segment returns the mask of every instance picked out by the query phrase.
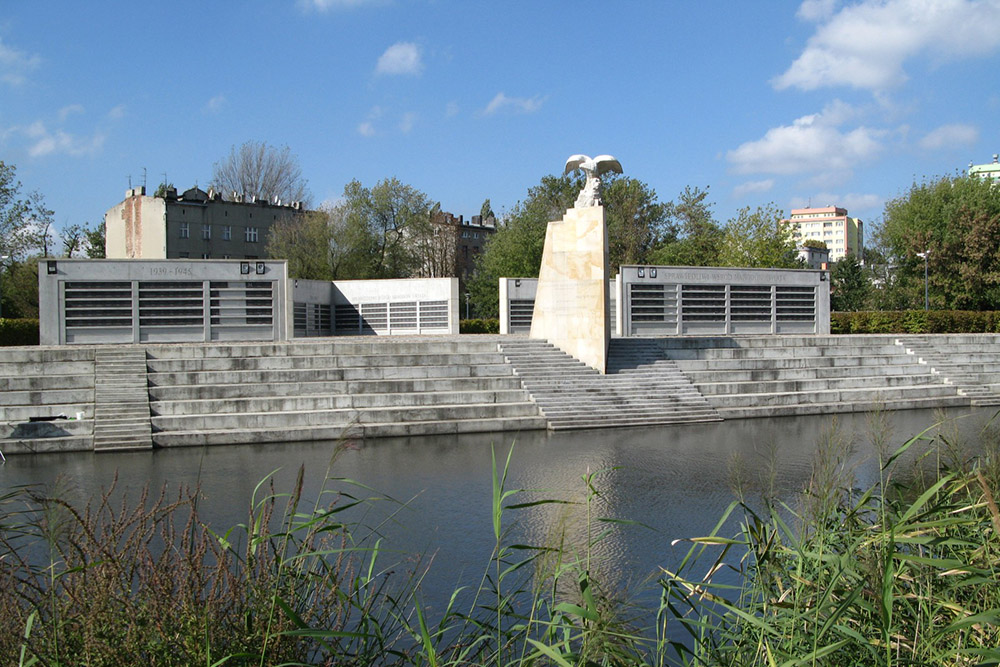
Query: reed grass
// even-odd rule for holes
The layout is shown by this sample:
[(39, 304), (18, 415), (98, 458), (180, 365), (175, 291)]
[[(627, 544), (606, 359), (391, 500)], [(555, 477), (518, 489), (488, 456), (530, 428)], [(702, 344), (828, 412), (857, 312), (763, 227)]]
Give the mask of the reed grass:
[[(774, 499), (774, 471), (760, 482), (764, 503), (738, 496), (708, 535), (676, 541), (683, 547), (678, 565), (650, 580), (661, 600), (654, 609), (636, 607), (627, 592), (606, 585), (601, 574), (616, 566), (599, 556), (602, 540), (633, 523), (601, 516), (607, 470), (584, 472), (576, 497), (552, 498), (509, 487), (513, 447), (492, 462), (492, 554), (476, 586), (454, 591), (444, 609), (429, 613), (420, 588), (429, 562), (405, 563), (384, 547), (378, 528), (347, 522), (348, 511), (369, 499), (371, 491), (356, 482), (333, 477), (334, 461), (315, 500), (305, 499), (303, 470), (290, 492), (276, 492), (270, 475), (257, 486), (243, 523), (217, 533), (198, 518), (199, 490), (148, 491), (118, 500), (113, 487), (89, 504), (71, 503), (64, 489), (15, 488), (0, 496), (0, 663), (23, 665), (564, 665), (1000, 665), (1000, 508), (1000, 449), (995, 431), (985, 431), (978, 458), (948, 429), (929, 430), (894, 448), (885, 416), (877, 408), (869, 418), (869, 440), (879, 466), (879, 480), (868, 489), (856, 488), (851, 467), (853, 443), (832, 424), (820, 443), (810, 482), (797, 503)], [(543, 544), (524, 544), (514, 537), (519, 514), (540, 511), (555, 515)], [(920, 463), (920, 475), (900, 473), (907, 457)], [(580, 517), (582, 536), (570, 529)]]

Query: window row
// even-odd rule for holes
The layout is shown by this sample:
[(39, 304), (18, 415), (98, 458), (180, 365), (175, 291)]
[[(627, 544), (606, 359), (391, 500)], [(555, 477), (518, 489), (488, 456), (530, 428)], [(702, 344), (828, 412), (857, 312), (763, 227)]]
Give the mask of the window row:
[[(255, 243), (259, 241), (260, 234), (258, 227), (247, 227), (243, 229), (246, 243)], [(190, 239), (190, 223), (183, 222), (178, 225), (180, 239)], [(212, 238), (212, 225), (201, 225), (201, 239), (208, 241)], [(227, 241), (232, 240), (232, 226), (221, 226), (222, 240)]]

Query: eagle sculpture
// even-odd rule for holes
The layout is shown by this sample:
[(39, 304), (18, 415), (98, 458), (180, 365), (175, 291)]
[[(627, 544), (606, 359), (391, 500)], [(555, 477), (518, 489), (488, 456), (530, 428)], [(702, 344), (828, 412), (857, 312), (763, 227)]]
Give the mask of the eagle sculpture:
[(583, 171), (586, 177), (586, 182), (574, 205), (575, 208), (581, 208), (601, 205), (601, 175), (610, 171), (621, 174), (623, 170), (619, 161), (611, 155), (600, 155), (594, 158), (581, 154), (568, 157), (564, 171), (564, 175), (579, 169)]

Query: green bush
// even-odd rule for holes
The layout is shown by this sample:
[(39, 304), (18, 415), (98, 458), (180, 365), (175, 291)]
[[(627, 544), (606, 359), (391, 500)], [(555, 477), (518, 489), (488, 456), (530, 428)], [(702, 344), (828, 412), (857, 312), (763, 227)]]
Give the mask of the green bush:
[(495, 318), (487, 318), (477, 319), (466, 319), (460, 320), (460, 333), (467, 334), (498, 334), (500, 331), (499, 320)]
[(837, 312), (831, 313), (831, 334), (874, 334), (897, 333), (902, 334), (947, 333), (1000, 333), (1000, 313), (992, 311), (875, 311)]
[(0, 346), (14, 346), (39, 345), (39, 319), (0, 319)]

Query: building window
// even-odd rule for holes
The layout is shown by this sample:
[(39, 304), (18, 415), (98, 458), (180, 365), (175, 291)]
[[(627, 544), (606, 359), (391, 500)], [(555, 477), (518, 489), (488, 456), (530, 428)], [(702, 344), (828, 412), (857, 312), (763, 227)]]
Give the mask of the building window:
[(464, 230), (461, 235), (461, 238), (469, 238), (469, 234), (468, 230)]
[(203, 240), (211, 240), (211, 225), (202, 225), (202, 231), (201, 235)]
[(222, 232), (222, 238), (227, 241), (231, 240), (231, 236), (232, 226), (224, 226)]
[(232, 256), (228, 254), (224, 254), (223, 257), (225, 259), (230, 259), (231, 257)]
[(190, 236), (189, 223), (185, 222), (180, 223), (179, 230), (179, 237), (182, 239), (188, 239)]
[(247, 227), (245, 230), (245, 238), (246, 242), (250, 243), (254, 243), (258, 242), (258, 229), (255, 227)]
[(209, 259), (211, 258), (211, 254), (206, 252), (207, 253), (202, 253), (202, 259)]
[(189, 253), (187, 252), (178, 252), (179, 258), (189, 258)]

